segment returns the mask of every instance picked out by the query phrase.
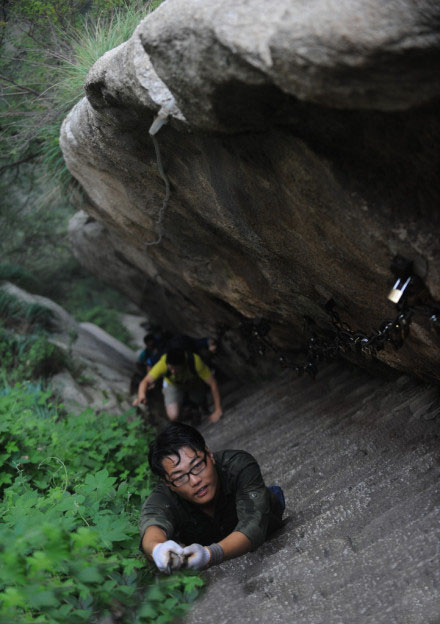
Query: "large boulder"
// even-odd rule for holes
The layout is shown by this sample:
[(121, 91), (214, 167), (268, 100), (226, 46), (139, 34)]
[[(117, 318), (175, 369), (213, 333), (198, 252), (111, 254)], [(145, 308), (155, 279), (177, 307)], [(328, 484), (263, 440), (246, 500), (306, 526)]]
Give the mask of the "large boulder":
[(439, 7), (434, 0), (393, 0), (385, 3), (378, 0), (315, 0), (311, 2), (284, 0), (269, 4), (264, 0), (167, 0), (143, 23), (139, 36), (156, 71), (175, 97), (176, 102), (191, 126), (208, 130), (234, 127), (238, 132), (250, 128), (260, 129), (272, 125), (274, 116), (278, 122), (295, 115), (295, 106), (287, 96), (309, 103), (345, 110), (359, 109), (389, 111), (406, 110), (431, 102), (440, 96), (440, 38), (438, 29)]
[[(88, 197), (71, 228), (71, 239), (79, 259), (99, 276), (120, 289), (165, 327), (201, 336), (213, 332), (218, 321), (236, 327), (242, 317), (266, 317), (272, 323), (274, 340), (281, 348), (304, 345), (304, 317), (314, 319), (322, 329), (329, 325), (321, 304), (333, 297), (343, 319), (352, 329), (371, 333), (385, 319), (392, 319), (397, 312), (386, 296), (394, 280), (389, 267), (396, 254), (410, 259), (427, 288), (425, 302), (440, 301), (439, 224), (439, 125), (440, 5), (431, 1), (300, 1), (285, 0), (269, 5), (261, 0), (167, 0), (139, 25), (129, 41), (102, 57), (87, 76), (85, 97), (70, 113), (62, 126), (61, 143), (68, 168), (82, 185)], [(406, 346), (397, 351), (389, 346), (368, 364), (374, 369), (381, 363), (432, 380), (440, 380), (440, 344), (423, 315), (414, 316)], [(163, 204), (165, 189), (155, 149), (148, 131), (157, 112), (170, 120), (156, 135), (172, 193), (167, 206)]]

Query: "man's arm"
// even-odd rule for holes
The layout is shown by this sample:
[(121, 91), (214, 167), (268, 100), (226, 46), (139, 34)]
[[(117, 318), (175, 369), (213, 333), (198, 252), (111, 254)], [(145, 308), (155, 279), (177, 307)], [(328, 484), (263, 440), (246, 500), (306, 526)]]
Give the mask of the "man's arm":
[(142, 540), (142, 548), (149, 558), (152, 559), (160, 571), (169, 574), (178, 570), (184, 565), (185, 561), (183, 554), (183, 549), (179, 544), (172, 540), (167, 540), (165, 532), (159, 527), (151, 525), (146, 530)]
[(140, 383), (138, 389), (138, 394), (137, 398), (133, 402), (133, 406), (137, 406), (141, 404), (146, 404), (146, 399), (148, 388), (153, 386), (155, 382), (154, 376), (153, 378), (149, 372)]
[(159, 483), (142, 506), (139, 524), (141, 539), (140, 548), (147, 556), (153, 560), (159, 570), (168, 574), (179, 569), (184, 564), (184, 558), (182, 557), (183, 547), (168, 537), (174, 535), (175, 517), (170, 505), (170, 501), (167, 495), (167, 490)]
[(160, 527), (152, 525), (147, 528), (142, 539), (142, 549), (147, 556), (152, 560), (152, 552), (157, 544), (163, 543), (168, 540), (165, 533)]
[(205, 546), (195, 543), (183, 548), (181, 556), (183, 560), (183, 567), (195, 570), (200, 570), (220, 563), (226, 559), (231, 559), (244, 554), (250, 551), (252, 547), (252, 543), (243, 533), (234, 531), (221, 541), (217, 543)]
[(165, 353), (159, 360), (151, 369), (140, 383), (138, 389), (138, 394), (137, 398), (133, 402), (133, 406), (137, 406), (141, 404), (146, 403), (146, 398), (148, 389), (153, 386), (158, 379), (166, 374), (167, 369), (166, 358)]
[(221, 418), (223, 414), (221, 406), (220, 394), (217, 382), (212, 374), (206, 379), (204, 379), (205, 383), (209, 386), (211, 391), (215, 409), (209, 418), (210, 422), (217, 422)]
[(231, 559), (240, 556), (249, 552), (252, 548), (252, 542), (242, 533), (238, 531), (234, 531), (225, 538), (217, 543), (222, 547), (224, 554), (224, 559)]

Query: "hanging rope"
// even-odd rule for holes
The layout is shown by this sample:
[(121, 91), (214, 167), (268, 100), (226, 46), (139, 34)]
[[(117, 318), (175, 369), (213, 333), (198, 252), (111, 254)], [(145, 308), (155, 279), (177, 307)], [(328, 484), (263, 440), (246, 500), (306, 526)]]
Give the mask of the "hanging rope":
[[(166, 209), (168, 205), (170, 194), (170, 186), (169, 181), (165, 173), (163, 166), (160, 149), (157, 139), (154, 135), (161, 126), (158, 127), (153, 134), (150, 128), (150, 135), (154, 145), (157, 165), (159, 173), (165, 184), (165, 195), (161, 206), (156, 224), (156, 232), (158, 236), (155, 241), (148, 242), (144, 242), (144, 246), (151, 246), (159, 244), (162, 240), (163, 236), (163, 221)], [(152, 129), (153, 127), (155, 122), (153, 122)]]

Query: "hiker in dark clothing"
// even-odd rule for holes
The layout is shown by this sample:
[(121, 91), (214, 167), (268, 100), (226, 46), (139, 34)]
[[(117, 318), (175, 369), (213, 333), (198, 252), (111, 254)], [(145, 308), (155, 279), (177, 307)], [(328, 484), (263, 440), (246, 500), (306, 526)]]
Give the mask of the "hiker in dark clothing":
[(210, 422), (217, 422), (222, 416), (222, 410), (218, 385), (210, 370), (197, 354), (177, 348), (170, 350), (160, 358), (158, 362), (154, 365), (141, 382), (138, 389), (138, 395), (132, 405), (137, 406), (146, 402), (148, 389), (152, 387), (159, 378), (164, 378), (162, 390), (164, 398), (166, 413), (171, 421), (178, 420), (183, 402), (186, 397), (197, 405), (204, 405), (206, 394), (206, 385), (210, 387), (215, 408), (210, 417)]
[(203, 361), (209, 366), (211, 365), (211, 361), (218, 351), (218, 344), (216, 339), (211, 337), (196, 338), (185, 334), (164, 334), (164, 346), (162, 353), (168, 352), (172, 349), (183, 349), (183, 350), (195, 353), (200, 356)]
[(160, 358), (163, 353), (160, 342), (160, 339), (153, 334), (150, 333), (145, 336), (144, 337), (145, 350), (144, 348), (139, 355), (137, 362), (143, 366), (143, 370), (148, 372), (157, 362)]
[(143, 505), (139, 524), (142, 551), (153, 559), (159, 570), (170, 573), (184, 567), (199, 570), (243, 554), (260, 546), (271, 532), (279, 528), (285, 506), (283, 492), (279, 486), (266, 487), (257, 462), (248, 452), (237, 450), (225, 450), (214, 453), (207, 447), (201, 434), (194, 428), (182, 423), (171, 423), (150, 446), (149, 461), (151, 470), (162, 479)]
[(145, 345), (145, 347), (139, 355), (136, 364), (136, 369), (132, 376), (130, 384), (130, 393), (132, 394), (137, 391), (139, 384), (152, 367), (160, 358), (164, 351), (161, 341), (159, 336), (150, 333), (145, 335), (143, 340)]

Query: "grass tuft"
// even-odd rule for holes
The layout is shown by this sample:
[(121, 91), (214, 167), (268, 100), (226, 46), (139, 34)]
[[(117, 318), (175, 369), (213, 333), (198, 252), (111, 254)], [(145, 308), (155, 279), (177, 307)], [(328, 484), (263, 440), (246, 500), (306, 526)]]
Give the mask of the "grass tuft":
[(0, 376), (3, 385), (16, 383), (25, 380), (35, 380), (46, 379), (71, 366), (70, 362), (66, 354), (59, 348), (49, 342), (47, 336), (43, 333), (35, 333), (20, 335), (8, 330), (0, 325), (0, 357), (1, 361)]
[(19, 327), (24, 331), (30, 331), (36, 329), (49, 331), (53, 328), (54, 318), (51, 310), (37, 303), (29, 303), (22, 301), (18, 298), (5, 290), (0, 290), (0, 317), (8, 326)]
[(59, 145), (59, 134), (62, 121), (66, 114), (84, 95), (84, 85), (87, 75), (94, 63), (106, 53), (129, 39), (140, 21), (161, 2), (157, 0), (154, 2), (134, 2), (115, 9), (111, 14), (100, 15), (96, 18), (84, 18), (81, 25), (64, 32), (59, 31), (58, 37), (64, 41), (63, 48), (49, 54), (54, 59), (55, 81), (49, 97), (51, 107), (55, 114), (41, 129), (39, 136), (42, 142), (41, 147), (42, 162), (49, 172), (64, 186), (70, 176), (66, 168)]
[(21, 266), (16, 264), (6, 263), (2, 263), (0, 266), (0, 281), (8, 281), (28, 290), (32, 290), (37, 287), (37, 282), (31, 273)]

